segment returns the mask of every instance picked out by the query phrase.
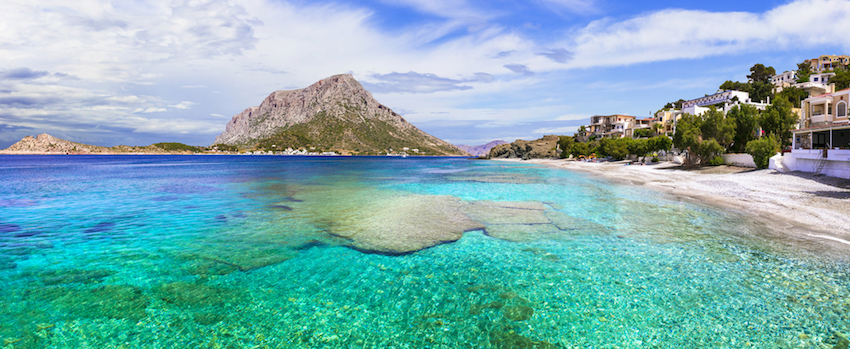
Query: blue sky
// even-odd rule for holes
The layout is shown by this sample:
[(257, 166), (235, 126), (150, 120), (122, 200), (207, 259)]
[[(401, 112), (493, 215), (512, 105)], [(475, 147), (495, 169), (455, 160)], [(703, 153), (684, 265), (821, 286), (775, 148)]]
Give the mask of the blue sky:
[(850, 33), (850, 2), (832, 0), (675, 2), (671, 1), (557, 0), (429, 0), (326, 1), (238, 0), (185, 0), (145, 2), (6, 0), (0, 13), (0, 149), (27, 135), (45, 133), (78, 142), (109, 146), (120, 144), (139, 145), (170, 141), (209, 146), (233, 115), (259, 103), (274, 90), (301, 88), (328, 76), (351, 72), (379, 100), (425, 131), (456, 144), (482, 144), (495, 139), (532, 139), (547, 134), (571, 134), (592, 115), (617, 113), (646, 116), (670, 101), (694, 98), (713, 93), (724, 80), (745, 80), (750, 66), (761, 62), (780, 71), (795, 69), (798, 62), (824, 54), (848, 54), (850, 38), (836, 33)]

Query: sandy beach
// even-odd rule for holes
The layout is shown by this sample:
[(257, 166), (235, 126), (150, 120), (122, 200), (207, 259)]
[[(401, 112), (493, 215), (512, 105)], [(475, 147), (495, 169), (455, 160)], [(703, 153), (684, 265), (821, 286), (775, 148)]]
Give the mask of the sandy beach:
[(594, 163), (560, 160), (534, 159), (521, 162), (537, 164), (587, 173), (612, 182), (642, 186), (676, 196), (681, 199), (744, 213), (770, 226), (773, 233), (790, 244), (799, 245), (813, 251), (848, 256), (850, 251), (850, 180), (821, 176), (801, 172), (781, 173), (774, 170), (760, 170), (728, 166), (707, 167), (694, 170), (685, 170), (679, 165), (667, 162), (643, 166), (614, 163)]

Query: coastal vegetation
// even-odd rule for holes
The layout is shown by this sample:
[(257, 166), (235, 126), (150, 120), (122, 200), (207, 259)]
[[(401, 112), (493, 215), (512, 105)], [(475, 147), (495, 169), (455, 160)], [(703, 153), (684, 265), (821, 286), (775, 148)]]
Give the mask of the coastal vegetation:
[(561, 150), (560, 157), (566, 158), (572, 155), (574, 157), (586, 157), (594, 154), (605, 157), (609, 156), (616, 160), (621, 160), (631, 155), (642, 157), (661, 151), (669, 151), (672, 146), (672, 142), (667, 136), (658, 136), (650, 138), (637, 139), (625, 138), (608, 138), (596, 139), (585, 142), (576, 141), (576, 137), (560, 136), (561, 140), (558, 144)]
[(769, 159), (779, 151), (779, 145), (774, 136), (764, 137), (764, 138), (748, 142), (746, 146), (746, 152), (752, 156), (757, 168), (764, 169), (768, 167), (769, 163)]

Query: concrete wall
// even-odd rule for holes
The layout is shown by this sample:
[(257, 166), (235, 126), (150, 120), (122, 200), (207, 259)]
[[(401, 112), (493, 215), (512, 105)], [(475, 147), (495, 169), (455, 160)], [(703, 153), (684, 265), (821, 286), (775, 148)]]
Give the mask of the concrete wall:
[(727, 154), (722, 154), (725, 164), (737, 166), (741, 167), (745, 167), (756, 168), (753, 158), (750, 154), (742, 153), (731, 153)]
[[(850, 158), (850, 155), (841, 153), (847, 152), (850, 153), (850, 150), (829, 150), (836, 153), (829, 156), (834, 160), (827, 160), (825, 165), (821, 173), (826, 176), (850, 179), (850, 160), (841, 160), (839, 159)], [(806, 154), (794, 154), (792, 153), (783, 155), (782, 166), (792, 171), (813, 172), (816, 170), (817, 162), (817, 158)]]

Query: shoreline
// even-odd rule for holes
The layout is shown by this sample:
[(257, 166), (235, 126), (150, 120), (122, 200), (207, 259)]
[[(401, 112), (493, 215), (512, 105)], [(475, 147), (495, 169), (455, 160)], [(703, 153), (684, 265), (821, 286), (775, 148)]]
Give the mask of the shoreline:
[(850, 249), (850, 181), (842, 179), (796, 172), (780, 173), (774, 170), (760, 170), (727, 166), (710, 167), (693, 170), (682, 169), (679, 165), (667, 162), (643, 166), (612, 163), (592, 163), (554, 159), (493, 159), (497, 161), (520, 162), (585, 173), (612, 183), (645, 187), (679, 199), (744, 215), (768, 226), (771, 230), (771, 239), (778, 239), (795, 246), (799, 246), (814, 253), (824, 252), (847, 260)]

